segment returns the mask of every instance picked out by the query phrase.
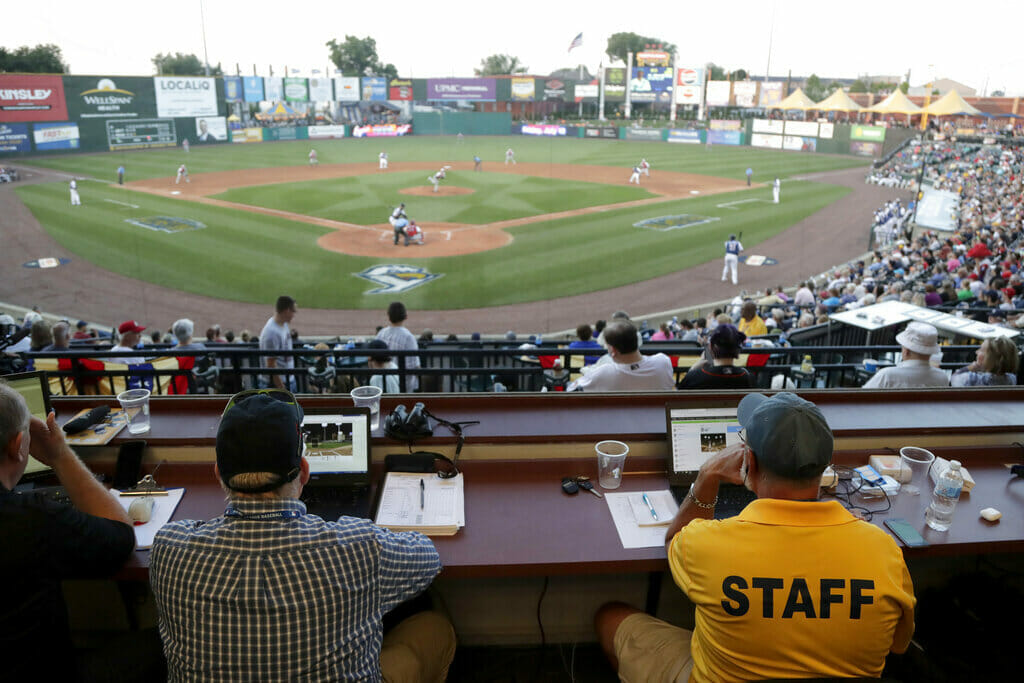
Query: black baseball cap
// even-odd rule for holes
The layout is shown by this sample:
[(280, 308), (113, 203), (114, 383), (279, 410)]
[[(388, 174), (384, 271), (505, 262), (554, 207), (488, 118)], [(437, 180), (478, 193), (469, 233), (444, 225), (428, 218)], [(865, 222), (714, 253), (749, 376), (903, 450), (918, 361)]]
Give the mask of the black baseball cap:
[[(283, 390), (248, 390), (232, 397), (223, 413), (217, 433), (216, 448), (217, 464), (222, 481), (229, 489), (245, 493), (257, 493), (270, 491), (295, 479), (301, 470), (302, 444), (301, 429), (304, 413), (292, 394)], [(277, 475), (277, 480), (261, 487), (246, 489), (233, 487), (228, 483), (237, 474), (265, 472)]]

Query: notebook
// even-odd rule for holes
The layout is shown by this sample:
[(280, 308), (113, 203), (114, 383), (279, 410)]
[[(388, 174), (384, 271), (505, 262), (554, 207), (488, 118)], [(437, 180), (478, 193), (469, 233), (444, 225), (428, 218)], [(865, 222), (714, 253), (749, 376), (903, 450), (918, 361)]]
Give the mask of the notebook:
[[(671, 466), (669, 478), (672, 491), (677, 502), (681, 504), (704, 462), (715, 453), (725, 447), (740, 443), (739, 434), (741, 427), (737, 419), (736, 406), (726, 404), (710, 407), (695, 407), (691, 404), (668, 403), (666, 407), (667, 433), (671, 448)], [(723, 483), (719, 490), (718, 503), (715, 509), (715, 518), (720, 519), (735, 516), (756, 496), (743, 486)]]
[(310, 480), (303, 489), (301, 498), (306, 505), (308, 512), (328, 520), (335, 520), (341, 516), (369, 518), (370, 506), (369, 472), (370, 456), (370, 408), (345, 407), (321, 414), (306, 411), (302, 427), (306, 458), (310, 467)]

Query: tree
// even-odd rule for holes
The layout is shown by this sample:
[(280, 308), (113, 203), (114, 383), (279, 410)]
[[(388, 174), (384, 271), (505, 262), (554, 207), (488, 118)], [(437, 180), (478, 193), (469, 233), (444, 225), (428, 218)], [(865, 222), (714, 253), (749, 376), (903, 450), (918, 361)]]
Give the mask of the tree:
[[(159, 75), (171, 75), (200, 76), (206, 73), (203, 62), (194, 54), (172, 53), (159, 53), (151, 60)], [(210, 66), (210, 75), (217, 76), (224, 75), (220, 63), (215, 66)]]
[(39, 44), (34, 47), (22, 46), (12, 51), (0, 46), (0, 72), (51, 73), (68, 73), (69, 67), (63, 60), (61, 48), (54, 44)]
[(807, 79), (804, 88), (805, 94), (812, 100), (817, 102), (821, 100), (825, 97), (825, 90), (818, 76), (812, 73)]
[(1005, 96), (1005, 92), (1003, 90), (997, 89), (991, 92), (989, 96), (992, 97), (1003, 97)]
[(868, 91), (867, 85), (860, 79), (856, 79), (853, 83), (850, 88), (849, 93), (867, 93)]
[(368, 36), (362, 39), (351, 35), (346, 35), (344, 42), (340, 43), (333, 39), (325, 43), (330, 51), (329, 57), (331, 61), (343, 74), (351, 76), (383, 76), (390, 80), (398, 77), (398, 73), (396, 68), (392, 63), (382, 64), (378, 57), (375, 40)]
[(904, 81), (899, 84), (899, 90), (905, 94), (908, 92), (909, 88), (910, 87), (908, 82)]
[(748, 72), (744, 69), (737, 69), (729, 74), (729, 80), (736, 81), (742, 81), (747, 80), (749, 76)]
[(473, 70), (476, 76), (506, 75), (526, 73), (528, 69), (526, 66), (522, 65), (518, 57), (505, 54), (493, 54), (481, 60), (480, 67)]
[(726, 80), (726, 74), (724, 68), (712, 62), (710, 62), (705, 65), (705, 69), (710, 69), (710, 73), (709, 80), (719, 81), (722, 80)]
[(618, 60), (625, 63), (627, 59), (627, 54), (631, 52), (635, 55), (639, 52), (647, 49), (647, 45), (660, 45), (661, 49), (671, 54), (676, 51), (676, 46), (668, 42), (655, 38), (646, 37), (630, 32), (620, 32), (612, 35), (608, 38), (606, 49), (607, 56), (613, 60)]

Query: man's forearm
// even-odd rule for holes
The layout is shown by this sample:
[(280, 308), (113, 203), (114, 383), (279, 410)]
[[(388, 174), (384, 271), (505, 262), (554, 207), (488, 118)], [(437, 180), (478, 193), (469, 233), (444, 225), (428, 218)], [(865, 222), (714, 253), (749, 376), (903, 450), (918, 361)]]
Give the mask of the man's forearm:
[(120, 504), (98, 481), (72, 450), (65, 445), (65, 451), (54, 463), (53, 467), (61, 484), (66, 490), (70, 499), (76, 508), (84, 513), (128, 524), (132, 524), (126, 512)]
[[(718, 478), (713, 475), (708, 475), (702, 471), (698, 476), (692, 490), (693, 497), (688, 492), (666, 532), (666, 548), (670, 545), (673, 538), (679, 531), (694, 519), (712, 519), (714, 515), (714, 503), (717, 499), (719, 484)], [(699, 505), (694, 501), (694, 496), (699, 502), (705, 505)]]

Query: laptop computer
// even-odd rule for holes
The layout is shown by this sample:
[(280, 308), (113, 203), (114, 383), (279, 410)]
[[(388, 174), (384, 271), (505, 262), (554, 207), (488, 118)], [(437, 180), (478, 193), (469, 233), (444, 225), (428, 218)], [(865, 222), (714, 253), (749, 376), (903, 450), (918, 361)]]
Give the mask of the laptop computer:
[[(739, 433), (742, 426), (738, 423), (736, 403), (723, 403), (715, 405), (696, 407), (692, 404), (670, 403), (666, 404), (667, 433), (671, 448), (670, 487), (677, 502), (681, 504), (704, 462), (722, 448), (740, 443)], [(720, 488), (714, 517), (720, 519), (735, 516), (751, 501), (756, 498), (755, 494), (743, 486), (723, 483)]]
[(365, 407), (346, 407), (321, 413), (306, 411), (302, 428), (305, 447), (305, 455), (310, 467), (310, 478), (300, 497), (307, 506), (307, 511), (326, 520), (335, 520), (342, 516), (370, 518), (370, 410)]
[[(20, 394), (25, 400), (32, 415), (45, 422), (51, 407), (50, 400), (49, 386), (43, 371), (21, 373), (4, 375), (2, 380)], [(25, 470), (19, 483), (23, 484), (43, 478), (52, 473), (52, 469), (38, 461), (30, 456)]]

